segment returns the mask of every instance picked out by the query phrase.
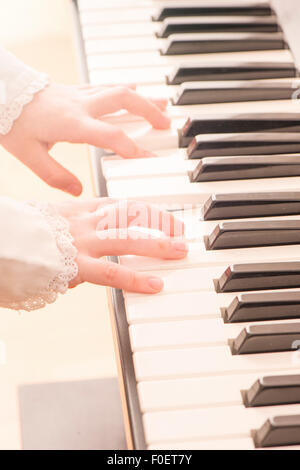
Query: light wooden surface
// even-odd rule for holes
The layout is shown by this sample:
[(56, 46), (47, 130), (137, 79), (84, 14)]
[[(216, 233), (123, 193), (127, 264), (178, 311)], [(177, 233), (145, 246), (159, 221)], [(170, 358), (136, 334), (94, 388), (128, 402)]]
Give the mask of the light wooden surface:
[[(7, 362), (0, 365), (0, 449), (18, 449), (22, 447), (21, 420), (22, 412), (19, 391), (23, 385), (80, 381), (116, 376), (116, 371), (111, 332), (104, 288), (90, 285), (82, 285), (63, 296), (55, 303), (41, 310), (21, 315), (5, 309), (0, 309), (0, 342), (6, 346)], [(79, 83), (76, 60), (75, 47), (72, 35), (72, 20), (67, 0), (11, 0), (0, 4), (0, 44), (9, 49), (30, 65), (50, 74), (54, 81), (66, 83)], [(56, 201), (67, 200), (69, 196), (47, 186), (9, 154), (0, 147), (1, 170), (0, 175), (1, 194), (13, 197), (19, 200), (34, 199), (45, 201)], [(87, 146), (83, 145), (59, 144), (52, 151), (53, 156), (79, 176), (84, 185), (83, 198), (93, 197)], [(60, 439), (61, 448), (73, 448), (68, 431), (72, 426), (72, 422), (68, 422)], [(83, 396), (77, 407), (84, 413), (89, 405), (88, 397)], [(98, 414), (88, 411), (89, 419), (99, 419)], [(63, 416), (57, 416), (57, 421), (62, 420)], [(88, 442), (84, 442), (84, 447), (88, 448)], [(43, 448), (43, 441), (38, 445)], [(30, 406), (34, 407), (34, 399)], [(26, 430), (30, 433), (27, 425)]]

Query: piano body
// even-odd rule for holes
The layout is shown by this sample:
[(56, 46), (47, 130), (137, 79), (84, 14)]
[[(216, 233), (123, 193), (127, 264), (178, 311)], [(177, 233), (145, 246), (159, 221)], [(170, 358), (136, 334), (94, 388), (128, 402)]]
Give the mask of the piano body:
[(112, 322), (116, 335), (129, 447), (137, 449), (300, 449), (300, 292), (300, 136), (299, 79), (300, 53), (299, 40), (300, 6), (298, 1), (228, 0), (80, 0), (72, 2), (84, 80), (94, 83), (137, 83), (139, 91), (148, 96), (166, 96), (170, 98), (169, 112), (172, 117), (172, 128), (167, 131), (155, 131), (141, 118), (123, 113), (107, 117), (150, 150), (158, 153), (158, 159), (123, 160), (100, 149), (92, 149), (93, 171), (97, 195), (164, 203), (185, 220), (190, 243), (189, 255), (185, 260), (171, 261), (125, 256), (115, 261), (142, 271), (151, 271), (162, 276), (165, 282), (164, 292), (155, 296), (128, 294), (111, 288)]

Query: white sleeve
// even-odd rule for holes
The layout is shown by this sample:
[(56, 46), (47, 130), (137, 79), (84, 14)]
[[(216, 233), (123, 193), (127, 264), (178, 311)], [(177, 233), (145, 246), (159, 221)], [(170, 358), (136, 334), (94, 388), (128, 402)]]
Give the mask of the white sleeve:
[(35, 93), (43, 89), (49, 82), (48, 76), (33, 69), (22, 62), (6, 50), (0, 48), (0, 134), (4, 135), (8, 133), (12, 127), (13, 123), (20, 115), (24, 106), (32, 100)]
[(1, 223), (0, 238), (0, 306), (17, 310), (33, 310), (44, 306), (55, 301), (58, 293), (65, 293), (68, 287), (69, 282), (76, 277), (78, 270), (76, 260), (77, 251), (72, 243), (73, 239), (69, 232), (69, 226), (67, 221), (56, 213), (55, 209), (48, 205), (29, 203), (21, 203), (5, 197), (0, 197), (0, 219)]

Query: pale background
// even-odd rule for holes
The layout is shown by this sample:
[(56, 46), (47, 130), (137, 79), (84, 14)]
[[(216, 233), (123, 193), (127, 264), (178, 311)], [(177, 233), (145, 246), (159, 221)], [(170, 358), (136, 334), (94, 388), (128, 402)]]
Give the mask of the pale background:
[[(20, 402), (20, 386), (27, 384), (52, 384), (116, 376), (116, 371), (112, 338), (104, 288), (90, 285), (82, 285), (62, 296), (56, 303), (38, 311), (20, 315), (12, 311), (0, 309), (0, 340), (6, 345), (7, 363), (0, 366), (0, 449), (22, 449), (22, 430)], [(69, 0), (0, 0), (0, 45), (9, 49), (24, 61), (39, 70), (46, 72), (56, 81), (66, 83), (80, 83), (76, 53), (73, 25)], [(35, 199), (46, 201), (59, 201), (69, 199), (67, 195), (49, 187), (0, 147), (0, 157), (1, 165), (0, 180), (1, 194), (13, 197), (20, 200)], [(80, 178), (84, 185), (83, 197), (88, 198), (93, 196), (87, 145), (58, 144), (51, 153), (61, 162), (69, 168)], [(73, 448), (72, 436), (68, 434), (68, 426), (60, 441), (62, 448)], [(78, 408), (84, 411), (89, 395), (77, 403)], [(27, 403), (26, 413), (36, 412), (34, 399), (32, 405)], [(80, 447), (80, 441), (75, 444)], [(85, 442), (85, 448), (90, 446)]]

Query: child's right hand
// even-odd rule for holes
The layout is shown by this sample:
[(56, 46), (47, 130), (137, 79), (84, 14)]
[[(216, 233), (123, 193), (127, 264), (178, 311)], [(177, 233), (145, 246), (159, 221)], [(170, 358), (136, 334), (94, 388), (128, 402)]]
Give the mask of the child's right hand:
[[(149, 274), (134, 271), (122, 265), (108, 261), (102, 257), (124, 255), (128, 254), (168, 259), (180, 259), (185, 257), (188, 251), (185, 243), (178, 238), (184, 234), (184, 224), (170, 213), (160, 210), (157, 206), (131, 201), (120, 202), (107, 198), (101, 198), (88, 202), (74, 201), (55, 206), (59, 213), (70, 222), (70, 231), (74, 239), (74, 244), (78, 251), (77, 259), (78, 269), (78, 276), (71, 282), (70, 287), (74, 287), (82, 282), (86, 282), (118, 288), (131, 292), (152, 294), (160, 292), (163, 288), (163, 281), (159, 278)], [(159, 230), (163, 232), (160, 237), (137, 238), (130, 235), (131, 229), (137, 219), (145, 227)], [(154, 228), (153, 221), (157, 221)]]

